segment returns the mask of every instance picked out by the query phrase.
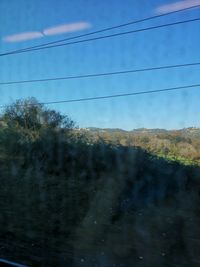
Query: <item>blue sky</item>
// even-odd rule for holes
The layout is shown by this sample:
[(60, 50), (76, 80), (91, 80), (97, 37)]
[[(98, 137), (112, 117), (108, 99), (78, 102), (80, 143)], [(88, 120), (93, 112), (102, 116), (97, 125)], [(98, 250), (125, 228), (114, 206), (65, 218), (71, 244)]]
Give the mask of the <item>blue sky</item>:
[[(177, 26), (86, 43), (9, 56), (0, 58), (0, 78), (1, 82), (83, 74), (114, 71), (147, 67), (195, 62), (200, 61), (200, 22), (196, 22)], [(111, 26), (154, 15), (161, 11), (166, 12), (190, 3), (200, 3), (199, 0), (170, 1), (158, 0), (154, 1), (144, 0), (109, 1), (83, 0), (42, 0), (29, 1), (25, 0), (0, 0), (0, 53), (42, 43), (73, 36)], [(80, 127), (107, 127), (129, 129), (144, 127), (149, 128), (165, 128), (172, 129), (193, 126), (200, 127), (200, 113), (199, 108), (200, 88), (187, 90), (103, 100), (53, 105), (51, 106), (74, 119)], [(106, 77), (30, 84), (0, 86), (1, 100), (1, 105), (10, 103), (16, 99), (33, 96), (42, 102), (54, 101), (140, 91), (149, 90), (200, 83), (199, 66), (189, 68), (166, 70)], [(193, 18), (200, 16), (200, 9), (195, 9), (186, 12), (182, 12), (155, 20), (130, 26), (120, 30), (122, 31)], [(29, 40), (30, 36), (39, 38)]]

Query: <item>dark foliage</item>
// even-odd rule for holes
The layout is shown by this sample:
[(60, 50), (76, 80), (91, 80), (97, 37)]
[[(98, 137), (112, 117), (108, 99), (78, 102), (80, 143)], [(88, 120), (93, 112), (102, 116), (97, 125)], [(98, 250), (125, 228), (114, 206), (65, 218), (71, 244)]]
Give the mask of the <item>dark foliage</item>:
[[(91, 142), (85, 135), (73, 128), (74, 124), (70, 119), (50, 110), (46, 110), (42, 105), (38, 106), (34, 99), (24, 103), (35, 103), (36, 108), (31, 105), (20, 106), (20, 111), (15, 104), (6, 110), (2, 116), (0, 132), (0, 204), (1, 208), (0, 223), (0, 257), (6, 257), (31, 266), (85, 266), (124, 266), (131, 267), (180, 266), (197, 267), (199, 262), (200, 236), (199, 224), (200, 220), (200, 170), (198, 166), (184, 166), (177, 162), (171, 163), (153, 156), (140, 148), (116, 145), (102, 141)], [(35, 115), (40, 114), (40, 119)]]

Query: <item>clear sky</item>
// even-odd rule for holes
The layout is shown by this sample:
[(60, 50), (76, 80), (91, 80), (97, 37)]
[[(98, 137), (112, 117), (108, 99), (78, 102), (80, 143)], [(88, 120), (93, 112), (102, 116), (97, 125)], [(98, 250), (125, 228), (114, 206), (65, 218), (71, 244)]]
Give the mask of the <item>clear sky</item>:
[[(115, 71), (164, 65), (179, 64), (200, 61), (200, 21), (156, 30), (127, 35), (91, 42), (4, 57), (0, 57), (0, 82), (43, 78)], [(0, 53), (42, 43), (73, 36), (128, 22), (137, 19), (150, 16), (185, 6), (189, 3), (200, 3), (199, 0), (170, 1), (162, 0), (151, 1), (147, 0), (100, 0), (42, 0), (0, 0)], [(103, 100), (53, 105), (51, 106), (74, 119), (80, 127), (104, 127), (130, 129), (143, 127), (148, 128), (166, 128), (171, 129), (192, 126), (200, 127), (200, 88), (187, 90)], [(157, 89), (200, 83), (200, 66), (195, 67), (149, 72), (97, 78), (17, 85), (0, 86), (0, 105), (9, 103), (16, 99), (33, 96), (42, 102), (63, 100)], [(110, 32), (112, 33), (193, 18), (200, 17), (200, 8), (164, 17)]]

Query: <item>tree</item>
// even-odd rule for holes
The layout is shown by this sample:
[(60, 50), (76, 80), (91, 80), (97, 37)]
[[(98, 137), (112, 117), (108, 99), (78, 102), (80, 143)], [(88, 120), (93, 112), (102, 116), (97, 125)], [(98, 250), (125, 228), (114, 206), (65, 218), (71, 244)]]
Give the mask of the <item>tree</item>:
[(34, 98), (30, 98), (23, 100), (18, 100), (6, 108), (0, 118), (0, 158), (2, 154), (4, 158), (10, 158), (12, 161), (14, 157), (20, 158), (21, 156), (24, 160), (28, 160), (29, 156), (32, 157), (33, 150), (36, 155), (41, 150), (41, 146), (43, 149), (41, 152), (43, 155), (45, 150), (49, 153), (54, 153), (55, 149), (53, 147), (61, 148), (63, 143), (70, 142), (73, 135), (71, 131), (74, 127), (74, 123), (68, 116), (62, 115), (58, 112), (54, 110), (48, 109), (42, 104), (41, 104)]
[(58, 112), (54, 110), (48, 109), (42, 104), (41, 104), (34, 98), (30, 98), (23, 100), (18, 100), (14, 103), (7, 107), (4, 112), (1, 119), (9, 126), (19, 127), (30, 130), (38, 130), (42, 128), (49, 128), (53, 129), (57, 128), (72, 129), (75, 125), (73, 121), (66, 115), (62, 115)]

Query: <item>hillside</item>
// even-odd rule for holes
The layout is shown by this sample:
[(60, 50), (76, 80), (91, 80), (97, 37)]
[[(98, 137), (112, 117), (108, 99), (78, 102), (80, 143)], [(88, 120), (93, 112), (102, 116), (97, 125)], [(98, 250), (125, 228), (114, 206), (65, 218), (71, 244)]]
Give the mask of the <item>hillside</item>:
[[(118, 131), (103, 131), (103, 138), (99, 135), (101, 131), (77, 130), (73, 121), (54, 110), (49, 110), (32, 99), (22, 102), (13, 103), (1, 116), (0, 139), (0, 205), (1, 209), (0, 224), (0, 258), (6, 258), (33, 267), (63, 267), (67, 266), (74, 267), (115, 266), (132, 267), (179, 266), (196, 267), (199, 261), (200, 237), (199, 225), (200, 221), (200, 200), (199, 196), (200, 180), (200, 166), (186, 166), (178, 162), (170, 162), (156, 156), (142, 148), (124, 145), (120, 145), (116, 140), (112, 141), (113, 135), (119, 138), (129, 133)], [(104, 133), (112, 140), (105, 141)], [(137, 131), (132, 134), (140, 137)], [(151, 133), (152, 139), (155, 133)]]
[(127, 131), (119, 129), (111, 129), (89, 128), (83, 130), (91, 141), (92, 142), (103, 139), (107, 143), (115, 145), (129, 146), (134, 147), (140, 147), (149, 152), (155, 155), (163, 157), (169, 160), (179, 161), (185, 164), (200, 164), (200, 129), (191, 127), (178, 130), (152, 129), (144, 129), (146, 128), (131, 130), (133, 131)]

